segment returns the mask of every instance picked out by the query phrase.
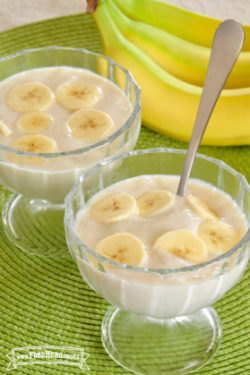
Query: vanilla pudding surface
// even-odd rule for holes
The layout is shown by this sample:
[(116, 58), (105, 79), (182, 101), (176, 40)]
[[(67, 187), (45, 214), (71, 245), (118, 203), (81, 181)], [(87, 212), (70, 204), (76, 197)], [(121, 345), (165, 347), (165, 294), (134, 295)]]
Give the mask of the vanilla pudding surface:
[[(135, 216), (125, 220), (110, 224), (103, 224), (91, 219), (89, 213), (90, 206), (107, 196), (124, 193), (129, 195), (137, 199), (144, 194), (156, 190), (166, 190), (175, 195), (178, 187), (179, 177), (169, 176), (142, 176), (122, 181), (107, 188), (99, 192), (88, 201), (86, 205), (77, 215), (75, 228), (78, 235), (87, 246), (94, 250), (100, 241), (116, 233), (131, 233), (140, 239), (144, 244), (147, 256), (138, 267), (153, 268), (176, 268), (188, 266), (195, 264), (195, 263), (175, 255), (165, 250), (153, 246), (156, 240), (165, 233), (181, 229), (185, 229), (196, 234), (199, 226), (204, 220), (191, 210), (186, 203), (183, 197), (175, 196), (175, 203), (170, 207), (157, 214), (147, 217), (141, 217)], [(246, 222), (243, 214), (231, 197), (211, 185), (198, 180), (191, 179), (188, 184), (187, 193), (199, 198), (213, 211), (219, 216), (220, 221), (234, 228), (239, 234), (239, 239), (243, 237), (246, 232), (247, 228)], [(206, 261), (217, 257), (223, 253), (215, 252), (217, 253), (208, 253)], [(111, 268), (108, 270), (113, 273), (121, 276), (122, 270)]]
[(50, 115), (53, 121), (49, 128), (38, 134), (54, 139), (56, 143), (57, 149), (55, 152), (64, 152), (90, 146), (108, 137), (122, 127), (131, 115), (132, 107), (128, 99), (121, 89), (108, 80), (87, 70), (77, 68), (63, 67), (52, 67), (35, 69), (16, 74), (6, 79), (0, 83), (0, 120), (7, 125), (12, 133), (10, 137), (3, 135), (0, 131), (0, 144), (8, 146), (16, 139), (27, 135), (22, 131), (18, 125), (18, 121), (23, 113), (17, 112), (8, 107), (6, 103), (6, 99), (10, 91), (17, 86), (22, 84), (35, 82), (44, 84), (55, 94), (62, 86), (75, 82), (80, 81), (96, 85), (101, 91), (101, 99), (92, 107), (109, 115), (113, 122), (111, 130), (101, 138), (94, 140), (86, 140), (72, 136), (68, 126), (69, 119), (75, 111), (72, 111), (62, 106), (55, 100), (49, 108), (42, 112)]

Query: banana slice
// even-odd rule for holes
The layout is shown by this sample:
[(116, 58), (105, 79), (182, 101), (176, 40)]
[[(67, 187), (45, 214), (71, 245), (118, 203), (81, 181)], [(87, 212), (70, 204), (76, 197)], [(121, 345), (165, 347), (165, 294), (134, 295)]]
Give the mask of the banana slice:
[(207, 249), (209, 253), (220, 252), (224, 253), (229, 250), (237, 244), (240, 240), (240, 236), (238, 232), (232, 227), (222, 222), (218, 221), (209, 221), (201, 223), (199, 227), (197, 233), (198, 237), (203, 240), (206, 245)]
[(183, 230), (179, 230), (168, 232), (159, 237), (154, 244), (154, 248), (160, 248), (169, 252), (179, 257), (186, 259), (195, 263), (203, 263), (206, 259), (208, 254), (205, 243), (195, 234), (184, 229)]
[(185, 200), (187, 205), (188, 205), (191, 210), (203, 219), (206, 220), (219, 220), (219, 219), (218, 215), (209, 208), (203, 201), (196, 197), (190, 194), (188, 195), (187, 195)]
[(50, 138), (40, 135), (28, 135), (30, 136), (26, 136), (18, 138), (13, 141), (10, 146), (15, 149), (29, 152), (42, 153), (51, 153), (56, 152), (56, 143)]
[(74, 82), (69, 84), (62, 87), (56, 94), (56, 99), (59, 104), (64, 107), (68, 109), (73, 111), (86, 108), (92, 108), (99, 100), (101, 96), (101, 90), (96, 86), (92, 84), (83, 82)]
[(102, 199), (98, 202), (91, 206), (90, 211), (90, 219), (94, 220), (104, 224), (108, 224), (117, 222), (128, 219), (130, 217), (136, 215), (138, 209), (137, 208), (136, 202), (133, 197), (126, 194), (120, 194), (116, 195), (112, 195)]
[(45, 113), (39, 112), (28, 112), (20, 117), (19, 122), (19, 126), (24, 133), (31, 134), (35, 134), (40, 133), (48, 129), (52, 122), (52, 120), (51, 116)]
[(11, 131), (10, 130), (7, 126), (8, 125), (4, 124), (1, 120), (0, 123), (0, 133), (1, 133), (6, 136), (8, 136), (8, 137), (12, 135)]
[(103, 240), (98, 243), (95, 249), (96, 252), (105, 257), (116, 262), (132, 266), (139, 266), (147, 256), (143, 243), (135, 236), (129, 233), (117, 233), (111, 236), (110, 236)]
[(54, 101), (53, 94), (50, 89), (46, 86), (40, 83), (34, 83), (28, 83), (20, 85), (16, 87), (11, 90), (7, 97), (7, 105), (15, 111), (20, 112), (43, 111), (50, 107)]
[(145, 217), (158, 213), (164, 208), (172, 206), (174, 202), (174, 198), (172, 194), (168, 191), (164, 190), (156, 190), (158, 191), (153, 191), (145, 194), (138, 198), (136, 201), (139, 211), (139, 212), (138, 216)]
[(87, 140), (92, 140), (99, 139), (109, 132), (113, 125), (113, 122), (109, 116), (104, 112), (93, 109), (83, 109), (78, 111), (73, 114), (69, 121), (69, 127), (71, 131), (72, 136), (80, 138)]

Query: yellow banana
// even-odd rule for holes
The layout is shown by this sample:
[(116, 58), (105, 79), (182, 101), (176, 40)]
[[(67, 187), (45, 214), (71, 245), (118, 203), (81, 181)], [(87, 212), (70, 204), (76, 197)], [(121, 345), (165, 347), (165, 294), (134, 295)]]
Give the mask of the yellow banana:
[[(165, 31), (145, 23), (132, 20), (125, 16), (115, 4), (112, 0), (106, 0), (109, 12), (123, 36), (137, 46), (161, 67), (169, 73), (182, 80), (195, 85), (203, 87), (209, 62), (211, 52), (210, 48), (204, 47), (188, 42)], [(250, 52), (242, 52), (239, 57), (225, 85), (225, 88), (239, 88), (250, 87)]]
[[(100, 32), (103, 42), (104, 53), (109, 56), (129, 70), (130, 70), (141, 89), (142, 116), (143, 124), (158, 132), (174, 138), (189, 142), (196, 116), (198, 108), (202, 90), (201, 88), (182, 81), (169, 74), (161, 68), (141, 50), (136, 46), (127, 40), (119, 31), (110, 15), (106, 2), (102, 2), (97, 7), (93, 15)], [(233, 145), (250, 144), (250, 88), (242, 88), (244, 89), (223, 90), (211, 118), (203, 139), (202, 144), (209, 145)]]
[[(192, 43), (211, 48), (212, 46), (214, 36), (216, 29), (222, 21), (217, 19), (198, 14), (161, 1), (151, 0), (114, 0), (121, 10), (125, 14), (132, 19), (144, 22), (177, 36)], [(244, 25), (245, 36), (246, 36), (242, 51), (250, 51), (250, 26)]]

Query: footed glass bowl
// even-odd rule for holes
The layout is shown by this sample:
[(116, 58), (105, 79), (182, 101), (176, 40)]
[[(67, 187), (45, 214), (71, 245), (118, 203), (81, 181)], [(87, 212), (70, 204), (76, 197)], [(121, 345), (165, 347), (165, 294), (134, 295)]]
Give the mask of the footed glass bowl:
[(3, 220), (5, 232), (11, 241), (22, 250), (39, 256), (60, 257), (69, 256), (65, 238), (63, 222), (64, 208), (64, 199), (72, 188), (77, 178), (95, 165), (98, 161), (112, 155), (114, 156), (132, 150), (138, 138), (141, 123), (140, 90), (129, 72), (109, 58), (81, 49), (57, 47), (43, 48), (23, 51), (0, 59), (0, 81), (20, 72), (37, 68), (66, 66), (86, 69), (111, 81), (121, 89), (129, 99), (132, 105), (132, 112), (127, 122), (115, 133), (103, 140), (91, 146), (71, 151), (46, 154), (19, 151), (0, 144), (0, 183), (14, 193), (5, 206), (3, 212)]
[[(87, 247), (75, 232), (76, 215), (91, 197), (99, 191), (117, 182), (141, 175), (181, 175), (186, 152), (181, 150), (159, 149), (130, 152), (115, 158), (109, 158), (101, 162), (78, 179), (70, 194), (66, 197), (65, 224), (67, 243), (72, 256), (75, 260), (82, 276), (89, 286), (108, 301), (113, 306), (108, 309), (102, 324), (102, 339), (104, 347), (112, 358), (123, 367), (138, 374), (151, 375), (177, 375), (186, 374), (206, 364), (218, 351), (222, 337), (222, 328), (219, 316), (211, 306), (239, 281), (245, 271), (249, 257), (250, 237), (250, 188), (244, 177), (220, 161), (201, 155), (197, 155), (190, 178), (200, 179), (213, 185), (231, 196), (245, 215), (247, 223), (247, 233), (235, 247), (217, 258), (202, 264), (176, 269), (150, 269), (128, 266), (108, 260)], [(114, 265), (120, 269), (122, 277), (110, 275), (104, 265)], [(93, 266), (89, 259), (89, 254), (96, 259), (97, 267)]]

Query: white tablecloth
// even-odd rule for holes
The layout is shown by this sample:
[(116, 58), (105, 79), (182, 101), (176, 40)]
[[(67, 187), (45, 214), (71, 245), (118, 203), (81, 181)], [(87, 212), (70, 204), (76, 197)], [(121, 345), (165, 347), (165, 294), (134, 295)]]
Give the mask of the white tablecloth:
[[(80, 13), (86, 11), (86, 0), (0, 0), (0, 32), (17, 26), (52, 18)], [(161, 0), (204, 14), (222, 19), (231, 18), (237, 18), (241, 23), (250, 25), (250, 0)]]
[(250, 25), (250, 0), (161, 0), (175, 5), (206, 15), (224, 20), (225, 19), (232, 18), (236, 19), (243, 24)]

